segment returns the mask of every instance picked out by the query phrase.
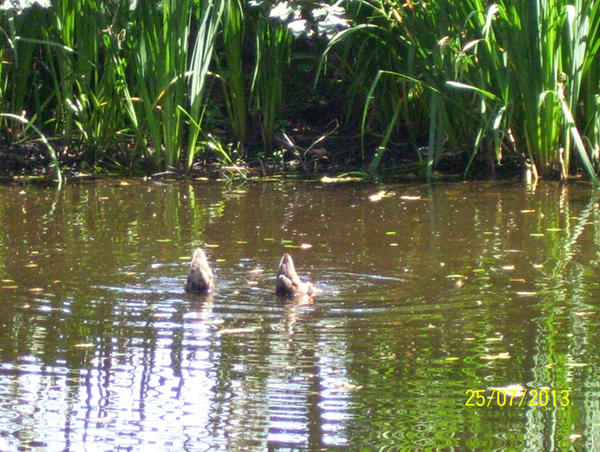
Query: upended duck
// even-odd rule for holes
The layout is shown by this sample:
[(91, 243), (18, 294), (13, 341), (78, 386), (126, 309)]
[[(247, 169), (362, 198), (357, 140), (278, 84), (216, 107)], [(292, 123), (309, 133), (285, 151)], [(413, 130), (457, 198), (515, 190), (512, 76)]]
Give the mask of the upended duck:
[(212, 271), (208, 263), (206, 255), (202, 249), (199, 247), (195, 250), (187, 277), (187, 279), (184, 285), (184, 290), (189, 293), (207, 294), (212, 292), (215, 288)]
[(323, 291), (316, 287), (310, 282), (302, 282), (296, 272), (292, 258), (288, 253), (285, 253), (281, 259), (277, 275), (276, 291), (276, 295), (284, 297), (312, 296)]

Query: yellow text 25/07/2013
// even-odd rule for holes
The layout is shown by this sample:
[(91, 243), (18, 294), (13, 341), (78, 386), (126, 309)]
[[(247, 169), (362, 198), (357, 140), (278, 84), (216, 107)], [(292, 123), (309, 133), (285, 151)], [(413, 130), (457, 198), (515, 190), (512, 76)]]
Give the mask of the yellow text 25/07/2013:
[(552, 406), (556, 407), (561, 406), (567, 406), (570, 401), (569, 397), (570, 395), (568, 390), (553, 390), (543, 389), (539, 390), (531, 389), (527, 391), (519, 391), (515, 389), (507, 389), (497, 388), (492, 390), (491, 395), (485, 397), (486, 390), (474, 390), (470, 389), (466, 391), (467, 399), (465, 406), (477, 407), (490, 406), (498, 406), (502, 407), (507, 406), (522, 406), (541, 407)]

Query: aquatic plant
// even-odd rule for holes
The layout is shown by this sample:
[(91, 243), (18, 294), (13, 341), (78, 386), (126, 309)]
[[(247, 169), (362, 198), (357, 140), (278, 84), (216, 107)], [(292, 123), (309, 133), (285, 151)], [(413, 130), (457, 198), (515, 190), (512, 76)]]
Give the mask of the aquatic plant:
[[(584, 0), (570, 4), (563, 0), (539, 0), (533, 9), (530, 3), (524, 0), (515, 2), (498, 2), (487, 10), (486, 30), (492, 30), (485, 37), (494, 47), (497, 57), (507, 61), (506, 78), (500, 87), (510, 94), (504, 99), (512, 114), (504, 129), (504, 133), (513, 132), (521, 154), (526, 149), (540, 174), (545, 177), (558, 170), (562, 178), (566, 178), (570, 168), (571, 152), (574, 142), (585, 169), (597, 185), (594, 171), (590, 165), (571, 111), (575, 112), (579, 99), (581, 82), (589, 69), (599, 44), (596, 30), (598, 26), (598, 7), (595, 2)], [(487, 73), (496, 73), (500, 69), (494, 66), (487, 69)]]
[[(342, 46), (346, 66), (351, 68), (356, 81), (350, 90), (363, 98), (363, 132), (373, 129), (384, 135), (381, 143), (368, 164), (369, 169), (376, 170), (389, 143), (394, 138), (408, 140), (415, 151), (427, 144), (427, 172), (429, 176), (444, 150), (468, 147), (473, 148), (471, 160), (480, 152), (488, 156), (491, 166), (501, 163), (503, 153), (509, 152), (523, 160), (530, 159), (544, 178), (558, 169), (565, 178), (570, 166), (571, 137), (578, 135), (579, 130), (566, 112), (575, 112), (581, 86), (587, 72), (594, 67), (592, 60), (598, 47), (598, 6), (593, 1), (579, 1), (570, 6), (565, 0), (541, 0), (533, 6), (527, 1), (487, 3), (477, 0), (463, 2), (443, 1), (432, 3), (405, 3), (392, 0), (384, 2), (363, 0), (359, 3), (363, 21), (333, 38), (326, 54)], [(575, 138), (578, 152), (589, 176), (596, 182), (595, 174), (581, 145), (584, 140)], [(597, 109), (589, 100), (582, 110), (595, 119)], [(595, 130), (588, 129), (588, 142), (596, 143)], [(407, 124), (403, 135), (399, 124)], [(422, 120), (425, 109), (428, 126)]]
[(48, 151), (54, 165), (55, 170), (58, 183), (58, 188), (60, 189), (62, 185), (63, 181), (62, 173), (58, 159), (56, 153), (53, 148), (50, 144), (45, 136), (37, 127), (24, 117), (11, 114), (7, 113), (0, 113), (0, 117), (9, 119), (17, 122), (25, 126), (21, 132), (26, 133), (28, 128), (33, 129)]
[(138, 114), (140, 121), (139, 127), (149, 131), (149, 141), (144, 133), (140, 135), (145, 141), (144, 146), (148, 156), (157, 168), (172, 168), (179, 165), (184, 135), (184, 116), (179, 106), (186, 105), (186, 83), (185, 78), (188, 62), (191, 20), (194, 10), (192, 1), (177, 2), (168, 0), (159, 4), (152, 2), (138, 2), (133, 13), (133, 19), (137, 25), (131, 42), (133, 46), (133, 72), (136, 83), (136, 91), (139, 95), (141, 110)]
[(190, 113), (197, 126), (190, 127), (187, 148), (187, 169), (191, 167), (197, 150), (198, 140), (200, 135), (203, 115), (207, 102), (205, 85), (209, 72), (209, 68), (212, 63), (216, 37), (220, 30), (221, 20), (228, 0), (216, 0), (212, 2), (202, 3), (202, 8), (190, 65), (190, 76), (189, 93)]
[[(188, 167), (191, 163), (200, 131), (188, 123), (182, 109), (187, 109), (198, 125), (202, 123), (204, 84), (212, 58), (213, 44), (226, 0), (206, 3), (190, 0), (182, 2), (132, 2), (125, 0), (114, 2), (90, 2), (86, 0), (65, 0), (28, 8), (3, 11), (7, 31), (3, 29), (7, 42), (2, 51), (12, 50), (12, 67), (2, 73), (3, 84), (12, 76), (15, 80), (5, 91), (9, 100), (3, 107), (6, 111), (34, 110), (33, 118), (45, 127), (52, 125), (52, 135), (59, 134), (65, 146), (78, 145), (108, 155), (116, 146), (128, 147), (134, 161), (139, 156), (151, 161), (154, 168), (179, 167), (182, 152), (189, 150)], [(32, 93), (31, 85), (38, 83), (38, 89)]]
[[(597, 82), (600, 66), (595, 56), (600, 48), (600, 6), (594, 0), (547, 0), (486, 3), (482, 0), (423, 2), (364, 0), (354, 2), (291, 0), (230, 0), (163, 2), (66, 0), (52, 1), (5, 2), (0, 10), (0, 56), (0, 111), (26, 117), (48, 137), (57, 140), (62, 149), (74, 149), (90, 168), (101, 162), (123, 168), (151, 170), (190, 169), (199, 151), (225, 161), (257, 157), (278, 158), (276, 135), (286, 129), (285, 96), (297, 96), (299, 82), (288, 73), (292, 63), (321, 57), (321, 76), (344, 88), (344, 101), (335, 106), (337, 117), (346, 117), (346, 127), (359, 122), (364, 146), (353, 152), (367, 170), (377, 171), (390, 147), (412, 155), (429, 179), (444, 153), (466, 153), (466, 175), (476, 158), (486, 161), (491, 175), (507, 156), (524, 164), (529, 161), (542, 177), (567, 177), (574, 169), (572, 151), (593, 182), (600, 155), (600, 105)], [(375, 146), (364, 138), (376, 136), (380, 141)], [(220, 84), (223, 91), (212, 90), (214, 82)], [(301, 93), (310, 92), (311, 86), (301, 86)], [(8, 128), (2, 139), (12, 140)]]
[(240, 150), (244, 153), (247, 133), (247, 118), (248, 114), (247, 91), (245, 80), (245, 68), (243, 62), (243, 53), (245, 33), (245, 22), (244, 7), (241, 0), (232, 0), (227, 2), (224, 13), (223, 28), (223, 38), (224, 58), (217, 58), (220, 68), (220, 79), (222, 83), (226, 106), (231, 128)]

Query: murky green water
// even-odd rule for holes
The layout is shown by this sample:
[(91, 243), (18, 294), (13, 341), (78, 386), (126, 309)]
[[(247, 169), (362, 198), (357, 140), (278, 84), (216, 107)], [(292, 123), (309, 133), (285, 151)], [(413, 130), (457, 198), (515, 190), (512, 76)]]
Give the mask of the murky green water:
[[(0, 187), (0, 451), (318, 451), (322, 450), (359, 451), (448, 450), (475, 451), (552, 451), (593, 450), (600, 441), (600, 313), (600, 211), (595, 194), (587, 185), (543, 185), (530, 193), (521, 185), (462, 183), (433, 187), (414, 185), (373, 186), (283, 182), (244, 185), (236, 188), (209, 182), (192, 184), (106, 181), (54, 190), (28, 186)], [(281, 255), (287, 251), (295, 258), (297, 270), (326, 291), (312, 305), (279, 300), (274, 294), (274, 278)], [(214, 271), (219, 290), (210, 297), (185, 295), (182, 286), (193, 248), (204, 246)], [(520, 389), (510, 406), (510, 384)]]

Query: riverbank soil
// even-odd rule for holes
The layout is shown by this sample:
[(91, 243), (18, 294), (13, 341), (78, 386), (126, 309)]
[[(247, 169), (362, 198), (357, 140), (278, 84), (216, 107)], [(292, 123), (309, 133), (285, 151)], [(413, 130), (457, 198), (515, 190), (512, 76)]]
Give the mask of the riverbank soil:
[[(352, 171), (359, 171), (364, 168), (363, 161), (356, 161), (356, 148), (361, 145), (356, 138), (340, 133), (331, 135), (314, 145), (321, 135), (304, 131), (295, 135), (289, 134), (297, 148), (284, 148), (275, 156), (267, 158), (247, 158), (245, 163), (237, 167), (250, 177), (276, 173), (323, 174), (337, 174)], [(143, 157), (138, 156), (133, 167), (125, 166), (128, 151), (124, 150), (110, 160), (105, 156), (97, 160), (81, 151), (63, 146), (54, 146), (62, 169), (66, 176), (84, 174), (88, 176), (119, 175), (137, 176), (157, 174)], [(4, 179), (24, 176), (51, 177), (56, 173), (47, 148), (40, 142), (32, 141), (0, 147), (0, 177)], [(405, 144), (389, 146), (383, 156), (380, 166), (381, 172), (400, 179), (418, 180), (424, 177), (426, 161), (419, 160), (419, 155), (415, 148)], [(519, 177), (521, 173), (520, 164), (515, 158), (507, 159), (493, 168), (484, 158), (476, 158), (472, 163), (467, 178), (474, 179), (508, 178)], [(173, 170), (166, 173), (181, 176), (218, 178), (228, 167), (218, 160), (218, 156), (207, 152), (198, 157), (190, 172)], [(443, 178), (461, 178), (470, 156), (468, 150), (457, 150), (453, 152), (446, 152), (436, 167), (436, 175)], [(367, 164), (374, 153), (368, 151), (365, 159)], [(376, 140), (372, 139), (369, 148), (376, 149)]]

